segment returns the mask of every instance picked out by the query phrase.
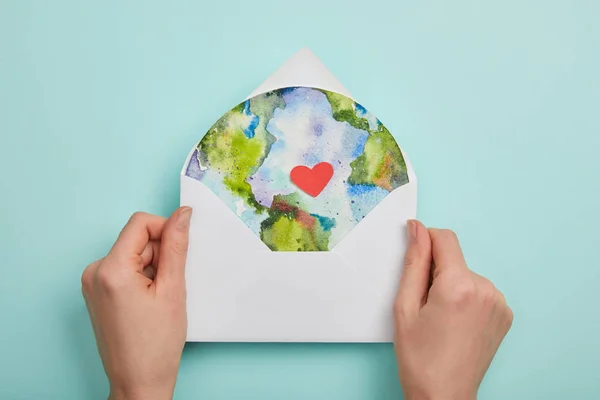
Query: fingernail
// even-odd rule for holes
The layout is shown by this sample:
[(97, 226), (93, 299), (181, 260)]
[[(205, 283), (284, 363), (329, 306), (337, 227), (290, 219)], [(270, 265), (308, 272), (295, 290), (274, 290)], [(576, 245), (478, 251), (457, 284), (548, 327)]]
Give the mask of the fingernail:
[(192, 208), (190, 207), (183, 207), (180, 211), (176, 221), (176, 228), (181, 231), (188, 231), (190, 223), (190, 219), (192, 214)]
[(407, 223), (407, 228), (409, 239), (409, 243), (414, 245), (417, 241), (418, 233), (418, 224), (416, 220), (408, 220)]

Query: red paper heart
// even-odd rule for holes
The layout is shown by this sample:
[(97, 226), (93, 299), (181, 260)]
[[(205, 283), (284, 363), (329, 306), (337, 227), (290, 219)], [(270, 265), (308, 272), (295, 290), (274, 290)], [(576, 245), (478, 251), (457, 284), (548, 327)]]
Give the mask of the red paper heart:
[(321, 162), (311, 169), (308, 167), (300, 165), (293, 168), (290, 174), (290, 178), (295, 185), (308, 194), (313, 197), (317, 197), (328, 184), (333, 174), (333, 168), (331, 164), (326, 162)]

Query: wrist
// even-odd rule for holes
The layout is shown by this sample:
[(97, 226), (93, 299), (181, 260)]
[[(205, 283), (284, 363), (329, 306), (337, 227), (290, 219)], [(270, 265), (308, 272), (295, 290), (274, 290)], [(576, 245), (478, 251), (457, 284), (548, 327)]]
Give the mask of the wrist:
[(174, 387), (166, 387), (156, 386), (132, 388), (116, 387), (111, 386), (108, 400), (172, 400), (173, 397)]
[(477, 396), (476, 392), (471, 394), (472, 393), (435, 393), (427, 391), (409, 390), (403, 390), (404, 400), (477, 400)]
[(424, 395), (404, 395), (404, 400), (477, 400), (477, 396), (446, 396)]

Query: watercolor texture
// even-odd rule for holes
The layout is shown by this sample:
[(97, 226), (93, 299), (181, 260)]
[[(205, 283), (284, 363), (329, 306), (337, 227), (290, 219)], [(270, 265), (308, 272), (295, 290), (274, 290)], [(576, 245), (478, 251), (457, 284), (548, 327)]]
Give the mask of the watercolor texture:
[[(401, 151), (392, 135), (378, 119), (359, 104), (344, 95), (324, 90), (305, 87), (289, 87), (258, 95), (236, 106), (217, 121), (199, 142), (186, 168), (186, 175), (201, 182), (208, 187), (273, 251), (329, 251), (380, 202), (392, 191), (408, 182), (407, 170)], [(323, 190), (315, 198), (304, 192), (290, 180), (290, 173), (295, 167), (304, 166), (311, 168), (320, 163), (329, 163), (333, 168), (333, 175)]]

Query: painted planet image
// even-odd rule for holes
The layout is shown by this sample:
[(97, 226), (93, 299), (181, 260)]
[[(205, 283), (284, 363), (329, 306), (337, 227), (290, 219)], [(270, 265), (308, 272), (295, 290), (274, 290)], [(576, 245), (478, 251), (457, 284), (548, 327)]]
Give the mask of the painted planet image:
[(371, 113), (349, 97), (325, 90), (306, 87), (288, 87), (257, 95), (239, 104), (220, 118), (208, 131), (197, 145), (186, 168), (186, 175), (201, 182), (209, 188), (273, 251), (329, 251), (390, 193), (408, 182), (407, 168), (398, 144), (386, 127)]

